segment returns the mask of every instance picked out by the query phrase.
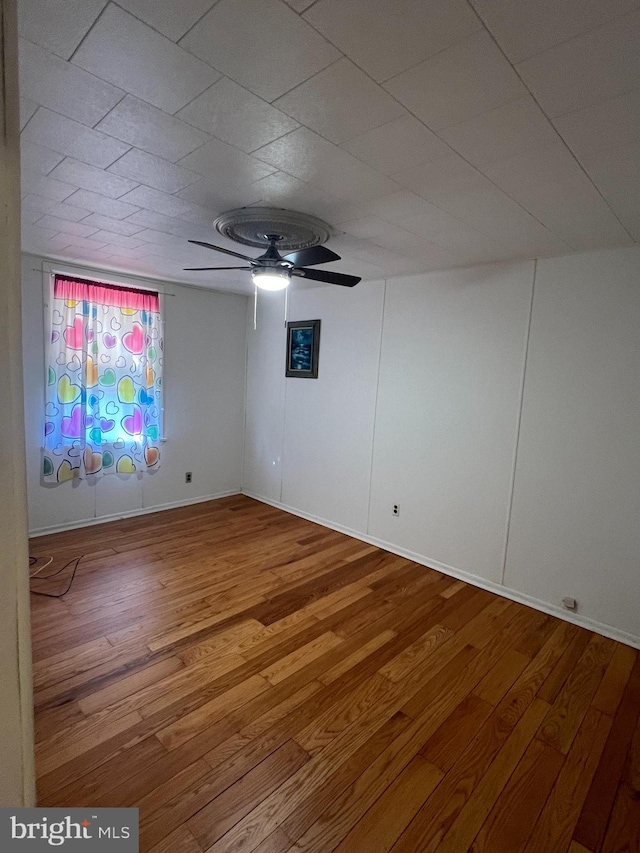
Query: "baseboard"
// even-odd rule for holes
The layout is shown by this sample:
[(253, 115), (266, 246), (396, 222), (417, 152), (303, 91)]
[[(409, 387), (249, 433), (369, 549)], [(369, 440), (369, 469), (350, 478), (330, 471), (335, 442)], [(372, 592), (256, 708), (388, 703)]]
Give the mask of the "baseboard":
[(310, 521), (345, 534), (357, 539), (413, 561), (475, 586), (556, 617), (630, 646), (640, 649), (640, 637), (631, 634), (577, 613), (573, 613), (534, 597), (511, 588), (429, 558), (396, 545), (355, 530), (243, 489), (241, 494)]
[(107, 515), (96, 518), (91, 518), (43, 528), (39, 528), (29, 531), (29, 538), (34, 538), (55, 533), (92, 526), (113, 521), (139, 516), (206, 502), (240, 494), (237, 488), (219, 493), (148, 507)]

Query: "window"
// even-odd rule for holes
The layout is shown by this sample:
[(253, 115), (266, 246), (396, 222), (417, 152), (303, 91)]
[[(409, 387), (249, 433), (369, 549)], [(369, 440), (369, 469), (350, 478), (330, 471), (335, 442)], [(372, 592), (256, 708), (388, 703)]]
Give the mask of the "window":
[(156, 468), (160, 463), (159, 445), (162, 417), (162, 385), (163, 339), (159, 297), (158, 292), (134, 289), (55, 274), (49, 308), (50, 338), (48, 345), (43, 462), (42, 474), (45, 482), (58, 482), (108, 473), (131, 474)]

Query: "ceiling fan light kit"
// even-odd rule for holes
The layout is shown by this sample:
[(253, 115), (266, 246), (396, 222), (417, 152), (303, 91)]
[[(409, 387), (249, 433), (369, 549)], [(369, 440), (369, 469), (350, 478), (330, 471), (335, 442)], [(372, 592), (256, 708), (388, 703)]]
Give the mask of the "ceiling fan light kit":
[(254, 283), (258, 288), (269, 291), (276, 291), (284, 289), (289, 285), (291, 278), (291, 274), (289, 269), (282, 269), (268, 268), (264, 269), (256, 268), (251, 271), (251, 276)]
[[(255, 285), (261, 289), (273, 291), (285, 289), (293, 277), (307, 278), (316, 281), (350, 287), (354, 286), (360, 281), (360, 277), (324, 270), (316, 270), (308, 268), (338, 260), (340, 256), (322, 245), (331, 236), (331, 228), (321, 220), (309, 215), (277, 208), (261, 207), (247, 207), (225, 213), (214, 222), (214, 227), (223, 237), (245, 245), (266, 249), (263, 254), (255, 258), (206, 242), (193, 240), (189, 242), (244, 260), (248, 266), (232, 267), (187, 268), (189, 271), (246, 270), (250, 272)], [(279, 250), (285, 250), (287, 254), (281, 255)]]

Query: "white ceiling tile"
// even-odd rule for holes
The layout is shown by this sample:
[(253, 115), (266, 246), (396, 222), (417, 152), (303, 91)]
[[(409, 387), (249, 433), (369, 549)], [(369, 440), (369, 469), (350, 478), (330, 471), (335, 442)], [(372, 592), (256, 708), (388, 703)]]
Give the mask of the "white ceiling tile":
[(412, 116), (403, 116), (364, 133), (342, 144), (343, 148), (375, 169), (387, 175), (447, 156), (451, 153), (447, 145), (420, 122)]
[[(464, 224), (445, 211), (410, 193), (400, 193), (378, 200), (369, 206), (377, 212), (379, 218), (388, 220), (389, 229), (401, 227), (404, 232), (409, 232), (413, 241), (417, 239), (430, 241), (449, 251), (458, 253), (464, 250), (476, 252), (481, 251), (489, 256), (499, 247), (491, 238)], [(396, 250), (401, 244), (401, 240), (396, 235)], [(405, 239), (406, 250), (411, 246), (411, 240)], [(420, 254), (414, 243), (413, 254)], [(384, 244), (379, 238), (376, 242)], [(342, 227), (348, 228), (348, 223)]]
[[(352, 250), (350, 254), (355, 260), (366, 262), (372, 262), (383, 269), (387, 275), (402, 275), (420, 271), (429, 268), (425, 258), (411, 258), (373, 244), (367, 241), (363, 241), (363, 247)], [(437, 246), (438, 253), (442, 256), (446, 252)], [(436, 261), (437, 266), (441, 261)]]
[(26, 207), (22, 204), (21, 211), (21, 223), (22, 227), (35, 224), (38, 220), (42, 218), (43, 214), (41, 211)]
[(277, 0), (220, 0), (181, 41), (181, 45), (226, 75), (268, 101), (272, 101), (339, 58), (339, 52), (292, 10)]
[(130, 248), (109, 243), (105, 248), (105, 250), (111, 250), (121, 258), (126, 259), (134, 259), (143, 258), (149, 255), (151, 247), (150, 244), (146, 243)]
[(250, 183), (263, 177), (276, 170), (259, 160), (220, 140), (214, 139), (208, 143), (179, 161), (180, 165), (205, 177), (213, 179), (223, 176), (222, 181), (227, 184), (232, 181), (237, 181), (241, 183)]
[(420, 266), (427, 262), (430, 268), (449, 268), (455, 265), (456, 260), (453, 253), (444, 247), (400, 229), (396, 232), (383, 235), (375, 241), (380, 247), (387, 251), (398, 253), (404, 256), (407, 261), (416, 262)]
[(76, 187), (99, 193), (108, 197), (115, 199), (136, 187), (137, 183), (66, 157), (63, 162), (56, 167), (51, 174), (52, 178), (72, 184)]
[(402, 193), (374, 203), (379, 216), (395, 223), (413, 235), (434, 242), (448, 249), (459, 250), (468, 240), (473, 244), (477, 243), (478, 232), (462, 223), (449, 213), (415, 196), (411, 198), (404, 198)]
[(623, 222), (626, 229), (631, 235), (637, 243), (640, 243), (640, 214), (638, 215), (624, 217)]
[(128, 95), (98, 124), (97, 129), (143, 150), (174, 162), (190, 153), (208, 141), (210, 137), (201, 131), (172, 116), (138, 99)]
[(103, 265), (110, 264), (112, 258), (112, 254), (106, 246), (97, 249), (90, 246), (80, 248), (76, 246), (70, 245), (62, 253), (64, 259), (72, 261), (88, 262), (97, 265)]
[(107, 0), (19, 0), (18, 7), (19, 32), (21, 36), (68, 60), (107, 3)]
[(231, 208), (247, 206), (260, 201), (262, 197), (258, 183), (234, 185), (224, 181), (203, 179), (197, 183), (191, 185), (178, 193), (179, 197), (208, 210), (214, 211), (219, 214)]
[(156, 212), (143, 209), (127, 218), (127, 221), (141, 226), (145, 228), (152, 229), (158, 231), (165, 231), (169, 234), (187, 239), (202, 239), (196, 235), (197, 227), (189, 223), (182, 222), (181, 220)]
[(435, 262), (451, 264), (454, 260), (451, 254), (443, 247), (431, 242), (422, 235), (418, 235), (398, 226), (380, 219), (375, 216), (371, 216), (345, 223), (341, 226), (346, 233), (364, 239), (373, 244), (389, 251), (407, 255), (411, 258), (421, 260), (425, 258)]
[(481, 25), (472, 10), (464, 0), (395, 0), (391, 3), (386, 0), (319, 0), (303, 15), (333, 43), (375, 79), (383, 81), (439, 52), (480, 29)]
[(91, 238), (85, 238), (64, 232), (61, 232), (61, 235), (68, 239), (68, 245), (78, 250), (100, 250), (106, 245), (106, 241), (98, 241)]
[(154, 230), (155, 229), (144, 229), (138, 232), (139, 238), (147, 243), (155, 244), (165, 246), (171, 246), (174, 248), (184, 248), (184, 239), (180, 237), (176, 237), (166, 232)]
[(40, 216), (45, 213), (53, 215), (71, 221), (79, 221), (84, 219), (89, 215), (89, 210), (73, 206), (70, 204), (60, 203), (34, 195), (27, 194), (23, 197), (21, 203), (22, 208), (39, 212)]
[[(337, 224), (345, 204), (321, 190), (291, 175), (279, 171), (260, 180), (252, 185), (252, 189), (259, 193), (261, 203), (289, 209), (318, 216), (331, 224)], [(358, 211), (347, 212), (346, 218), (353, 218), (358, 215)]]
[(82, 220), (83, 224), (94, 225), (99, 229), (121, 235), (126, 236), (131, 236), (143, 230), (141, 226), (112, 218), (101, 214), (91, 213)]
[(54, 238), (59, 232), (55, 229), (46, 229), (37, 225), (27, 225), (23, 230), (23, 238), (27, 238), (27, 241), (33, 244), (39, 241), (47, 241)]
[(431, 128), (436, 130), (458, 124), (528, 93), (516, 73), (487, 32), (481, 31), (388, 81), (384, 87)]
[(138, 212), (139, 208), (135, 206), (113, 199), (104, 196), (94, 192), (83, 189), (75, 191), (67, 200), (65, 203), (116, 219), (122, 219), (134, 213)]
[(38, 104), (26, 97), (20, 97), (20, 129), (23, 129), (38, 108)]
[(22, 229), (22, 241), (23, 251), (46, 255), (52, 252), (63, 250), (69, 245), (69, 238), (55, 233), (50, 230), (40, 228), (36, 225), (24, 225)]
[(276, 106), (295, 119), (331, 141), (338, 144), (405, 114), (403, 107), (348, 59), (342, 58), (286, 94), (275, 102)]
[(446, 249), (457, 254), (461, 254), (466, 260), (472, 252), (475, 258), (481, 253), (483, 261), (497, 256), (500, 248), (493, 238), (489, 237), (451, 217), (453, 223), (443, 228), (439, 221), (432, 222), (431, 217), (424, 217), (406, 224), (407, 229), (421, 236), (426, 236), (431, 240)]
[(605, 219), (593, 219), (578, 213), (574, 216), (565, 218), (562, 223), (562, 229), (554, 232), (574, 250), (585, 251), (598, 249), (629, 246), (634, 244), (634, 239), (621, 223), (613, 214), (609, 214)]
[(640, 10), (632, 14), (619, 17), (597, 30), (559, 45), (539, 55), (518, 64), (518, 71), (546, 113), (554, 118), (638, 88), (640, 77)]
[(379, 218), (391, 223), (401, 224), (409, 220), (412, 221), (416, 218), (431, 214), (436, 208), (423, 198), (409, 191), (401, 190), (384, 196), (367, 203), (366, 208), (369, 213)]
[(179, 112), (179, 117), (187, 122), (248, 153), (299, 127), (297, 122), (276, 108), (228, 78), (224, 77)]
[(89, 126), (93, 126), (110, 111), (124, 95), (122, 91), (39, 47), (21, 38), (19, 55), (20, 61), (20, 95)]
[(173, 193), (199, 180), (199, 175), (181, 167), (135, 148), (130, 150), (122, 157), (109, 167), (108, 172), (123, 176), (165, 192)]
[(129, 149), (129, 145), (123, 143), (59, 114), (40, 107), (23, 132), (22, 139), (45, 146), (61, 154), (100, 168), (105, 168), (119, 158)]
[(376, 237), (380, 237), (384, 235), (401, 233), (402, 229), (375, 216), (366, 216), (361, 218), (345, 222), (340, 226), (345, 233), (364, 240), (369, 240), (375, 242)]
[(483, 166), (482, 172), (508, 194), (514, 196), (533, 187), (550, 183), (563, 182), (583, 173), (581, 166), (563, 142), (558, 140), (524, 153)]
[(278, 171), (253, 184), (252, 188), (261, 191), (261, 200), (259, 204), (273, 205), (311, 214), (320, 217), (332, 226), (339, 229), (340, 223), (364, 216), (366, 212), (362, 204), (348, 202), (331, 195), (323, 190), (282, 171)]
[(567, 241), (574, 248), (579, 248), (575, 244), (580, 225), (600, 225), (604, 232), (612, 235), (617, 232), (618, 238), (623, 236), (623, 230), (598, 191), (585, 174), (580, 171), (562, 180), (540, 183), (533, 183), (512, 192), (511, 197), (560, 238)]
[(527, 0), (521, 3), (510, 0), (473, 0), (473, 4), (480, 16), (513, 62), (517, 62), (545, 51), (554, 46), (597, 28), (614, 18), (638, 8), (638, 0), (563, 0), (559, 3), (546, 0)]
[(145, 241), (136, 236), (128, 236), (119, 234), (106, 230), (100, 230), (92, 235), (92, 239), (100, 241), (106, 241), (110, 245), (130, 250), (135, 249), (143, 245)]
[(196, 224), (202, 226), (210, 227), (215, 218), (219, 215), (220, 211), (216, 209), (205, 208), (195, 204), (190, 204), (190, 208), (189, 211), (183, 213), (180, 218), (184, 221)]
[(490, 187), (490, 181), (474, 167), (457, 154), (452, 154), (448, 157), (396, 173), (393, 177), (399, 183), (426, 199), (435, 201), (443, 195), (453, 192), (469, 189)]
[(531, 97), (528, 96), (501, 106), (454, 126), (441, 130), (439, 135), (467, 160), (478, 166), (519, 154), (557, 140), (557, 133)]
[(73, 56), (72, 63), (170, 113), (174, 113), (211, 85), (220, 75), (210, 67), (200, 61), (126, 12), (113, 5), (109, 5)]
[(586, 154), (581, 157), (581, 162), (595, 184), (616, 213), (624, 217), (640, 214), (640, 144), (617, 147)]
[[(486, 238), (487, 244), (485, 245), (472, 246), (456, 252), (456, 256), (462, 260), (464, 265), (467, 266), (507, 261), (523, 257), (523, 253), (517, 253), (510, 250), (501, 244)], [(526, 255), (525, 253), (524, 257), (532, 258), (536, 255)]]
[(21, 157), (21, 168), (38, 174), (45, 175), (52, 171), (55, 166), (62, 161), (63, 156), (42, 146), (26, 141), (21, 141), (20, 155)]
[(285, 0), (289, 6), (297, 12), (301, 13), (307, 9), (311, 5), (316, 1), (314, 0)]
[(81, 237), (88, 237), (96, 233), (98, 229), (96, 227), (80, 222), (71, 221), (50, 215), (44, 215), (39, 222), (39, 226), (56, 231)]
[(173, 0), (117, 0), (119, 5), (173, 41), (179, 40), (208, 10), (216, 0), (182, 0), (178, 3)]
[(486, 189), (463, 190), (442, 197), (437, 204), (458, 219), (499, 242), (509, 243), (514, 252), (533, 256), (537, 254), (546, 256), (550, 254), (561, 254), (569, 250), (568, 246), (537, 221), (514, 201), (496, 187), (484, 188)]
[[(207, 265), (212, 266), (216, 264), (212, 251), (205, 255), (203, 250), (195, 246), (189, 244), (186, 239), (182, 239), (179, 244), (168, 242), (147, 243), (147, 254), (153, 254), (157, 257), (170, 258), (184, 266), (203, 266)], [(165, 237), (171, 238), (171, 235), (165, 234)], [(223, 258), (220, 265), (224, 265), (224, 259)]]
[(22, 171), (21, 182), (21, 192), (25, 194), (32, 194), (59, 202), (63, 201), (73, 193), (75, 189), (74, 185), (26, 171)]
[(179, 218), (188, 213), (194, 208), (194, 205), (173, 195), (150, 188), (146, 186), (139, 186), (131, 192), (121, 197), (121, 200), (138, 206), (143, 208)]
[(554, 120), (556, 128), (578, 159), (584, 154), (610, 148), (640, 143), (640, 91), (635, 91), (559, 117)]
[(305, 128), (301, 128), (259, 150), (254, 154), (274, 166), (335, 196), (353, 202), (358, 202), (384, 195), (397, 190), (397, 185), (393, 181), (370, 168), (347, 152)]

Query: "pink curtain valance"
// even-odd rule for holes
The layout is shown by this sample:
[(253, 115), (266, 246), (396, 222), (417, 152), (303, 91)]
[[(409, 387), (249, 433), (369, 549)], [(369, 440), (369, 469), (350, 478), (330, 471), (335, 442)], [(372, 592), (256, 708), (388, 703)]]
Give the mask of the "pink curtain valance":
[(160, 309), (158, 293), (153, 291), (138, 290), (76, 278), (70, 278), (56, 275), (54, 283), (54, 298), (78, 301), (84, 301), (96, 304), (139, 310), (144, 310), (149, 313), (158, 313)]

